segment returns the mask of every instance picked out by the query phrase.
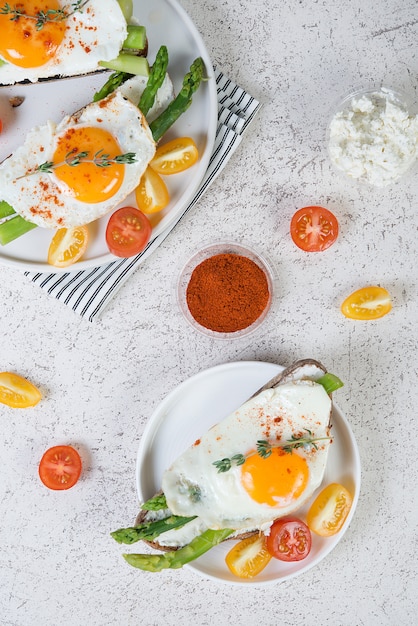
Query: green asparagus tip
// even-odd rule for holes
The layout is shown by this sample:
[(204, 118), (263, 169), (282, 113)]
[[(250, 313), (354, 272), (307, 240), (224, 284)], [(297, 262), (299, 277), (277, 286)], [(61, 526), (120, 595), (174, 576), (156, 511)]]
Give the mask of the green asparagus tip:
[(161, 86), (165, 78), (168, 64), (168, 51), (166, 46), (161, 46), (158, 51), (153, 65), (152, 65), (146, 86), (141, 96), (138, 107), (145, 117), (154, 104), (157, 91)]
[(149, 126), (155, 142), (158, 142), (161, 138), (174, 123), (188, 108), (191, 104), (193, 95), (199, 87), (204, 77), (204, 63), (202, 58), (200, 56), (191, 63), (189, 72), (184, 76), (182, 88), (176, 97), (168, 106)]

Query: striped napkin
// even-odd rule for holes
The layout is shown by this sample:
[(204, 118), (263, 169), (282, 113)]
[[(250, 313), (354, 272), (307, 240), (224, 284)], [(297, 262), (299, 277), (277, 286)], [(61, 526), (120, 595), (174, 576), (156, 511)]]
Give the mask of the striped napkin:
[(261, 106), (259, 102), (229, 79), (219, 70), (215, 68), (218, 102), (218, 124), (213, 152), (205, 175), (194, 197), (174, 223), (148, 243), (147, 247), (137, 256), (125, 259), (118, 259), (105, 265), (84, 270), (61, 273), (47, 273), (25, 272), (26, 276), (49, 294), (68, 306), (81, 316), (91, 321), (99, 317), (109, 302), (140, 264), (160, 245), (186, 213), (191, 210), (223, 168), (240, 143), (244, 132), (257, 113)]

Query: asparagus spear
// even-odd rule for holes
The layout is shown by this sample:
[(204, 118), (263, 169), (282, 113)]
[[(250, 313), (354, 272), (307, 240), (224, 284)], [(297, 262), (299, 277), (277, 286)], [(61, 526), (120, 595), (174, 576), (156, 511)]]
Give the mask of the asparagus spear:
[(139, 56), (125, 52), (120, 52), (117, 58), (110, 61), (100, 61), (99, 65), (108, 69), (126, 72), (132, 75), (136, 75), (149, 76), (149, 66), (148, 61), (145, 57)]
[(149, 70), (149, 66), (146, 57), (148, 46), (146, 31), (145, 27), (140, 25), (128, 25), (127, 30), (128, 34), (122, 46), (122, 50), (115, 59), (108, 61), (100, 61), (99, 65), (109, 69), (128, 73), (132, 75), (138, 74), (139, 75), (148, 76)]
[[(154, 103), (156, 93), (162, 84), (166, 73), (168, 62), (168, 52), (166, 46), (161, 46), (157, 53), (155, 61), (149, 73), (147, 84), (141, 98), (138, 106), (145, 117)], [(119, 71), (111, 74), (108, 80), (98, 92), (92, 97), (94, 102), (98, 101), (107, 96), (133, 75), (125, 71)]]
[(112, 73), (107, 81), (98, 92), (95, 93), (93, 97), (93, 101), (96, 102), (104, 98), (115, 91), (115, 89), (125, 82), (128, 79), (133, 75), (122, 71)]
[(218, 530), (208, 529), (202, 534), (195, 538), (186, 546), (175, 551), (162, 554), (123, 554), (126, 561), (134, 567), (151, 572), (159, 572), (165, 569), (177, 569), (189, 562), (196, 559), (213, 547), (225, 539), (235, 531), (228, 529), (224, 529)]
[(147, 41), (146, 30), (144, 26), (128, 25), (127, 30), (128, 34), (122, 46), (124, 50), (131, 50), (136, 51), (145, 55), (147, 48)]
[(345, 384), (335, 375), (328, 372), (315, 381), (320, 384), (324, 387), (326, 392), (329, 394), (336, 390)]
[(133, 1), (131, 0), (118, 0), (118, 3), (121, 9), (127, 23), (131, 20), (133, 12)]
[(153, 65), (150, 72), (146, 86), (141, 96), (138, 106), (144, 116), (146, 116), (154, 103), (156, 94), (163, 82), (166, 74), (168, 63), (168, 51), (166, 46), (161, 46), (158, 51)]
[(192, 64), (189, 71), (184, 78), (182, 88), (177, 96), (168, 106), (150, 125), (150, 129), (154, 139), (157, 142), (180, 116), (181, 114), (185, 112), (192, 102), (192, 96), (198, 88), (203, 78), (204, 64), (202, 59), (199, 56)]
[(194, 517), (184, 517), (172, 515), (164, 519), (146, 523), (140, 525), (135, 527), (122, 528), (112, 532), (111, 535), (118, 543), (131, 544), (141, 540), (145, 540), (152, 541), (166, 531), (183, 526), (194, 519)]
[(0, 201), (0, 219), (2, 219), (15, 213), (15, 212), (12, 206), (5, 201)]
[(0, 245), (5, 245), (29, 231), (37, 227), (36, 225), (27, 221), (19, 215), (16, 216), (0, 224)]

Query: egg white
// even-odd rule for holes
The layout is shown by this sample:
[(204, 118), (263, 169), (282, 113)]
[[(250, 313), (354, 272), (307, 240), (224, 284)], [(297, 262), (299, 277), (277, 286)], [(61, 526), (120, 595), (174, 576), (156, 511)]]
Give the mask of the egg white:
[[(76, 12), (66, 20), (66, 31), (63, 41), (56, 54), (49, 62), (42, 66), (31, 68), (23, 68), (6, 61), (0, 67), (0, 84), (9, 85), (25, 80), (35, 82), (42, 78), (48, 78), (58, 76), (75, 76), (100, 69), (99, 61), (110, 61), (117, 57), (127, 36), (127, 24), (117, 0), (90, 0), (82, 10)], [(60, 2), (62, 7), (69, 7), (69, 2)]]
[[(329, 441), (318, 442), (318, 450), (313, 446), (298, 449), (297, 453), (305, 458), (309, 468), (308, 485), (300, 497), (284, 506), (274, 507), (258, 503), (252, 499), (241, 484), (241, 467), (235, 466), (227, 472), (219, 473), (213, 462), (240, 453), (246, 454), (255, 448), (257, 440), (264, 439), (286, 443), (292, 436), (299, 436), (307, 430), (311, 431), (313, 438), (328, 437), (331, 406), (331, 400), (321, 385), (309, 380), (298, 380), (267, 389), (250, 400), (239, 409), (211, 429), (177, 459), (163, 475), (162, 486), (170, 510), (173, 514), (188, 516), (196, 515), (199, 519), (199, 528), (229, 528), (245, 531), (251, 529), (267, 529), (273, 520), (296, 511), (309, 499), (322, 482), (328, 455)], [(172, 538), (161, 536), (161, 543), (166, 545)]]
[[(98, 103), (89, 104), (77, 114), (65, 118), (57, 125), (51, 122), (33, 129), (27, 136), (24, 144), (0, 165), (0, 186), (2, 199), (9, 203), (22, 217), (39, 226), (52, 229), (83, 225), (101, 217), (117, 207), (137, 186), (142, 175), (155, 152), (155, 144), (146, 120), (135, 104), (117, 91)], [(122, 153), (134, 152), (136, 160), (133, 164), (124, 164), (125, 172), (122, 185), (113, 197), (106, 201), (90, 204), (77, 200), (53, 173), (38, 173), (26, 175), (35, 170), (43, 163), (52, 161), (58, 138), (70, 128), (79, 126), (98, 126), (110, 132), (118, 142)]]

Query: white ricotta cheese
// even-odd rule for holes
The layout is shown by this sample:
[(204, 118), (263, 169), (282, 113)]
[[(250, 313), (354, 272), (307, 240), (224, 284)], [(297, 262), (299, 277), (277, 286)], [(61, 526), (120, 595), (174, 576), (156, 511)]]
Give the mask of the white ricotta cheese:
[(352, 98), (348, 105), (334, 115), (329, 128), (329, 152), (331, 160), (336, 167), (350, 177), (379, 187), (383, 187), (399, 179), (415, 161), (418, 155), (418, 118), (409, 114), (407, 108), (388, 90), (383, 89)]

